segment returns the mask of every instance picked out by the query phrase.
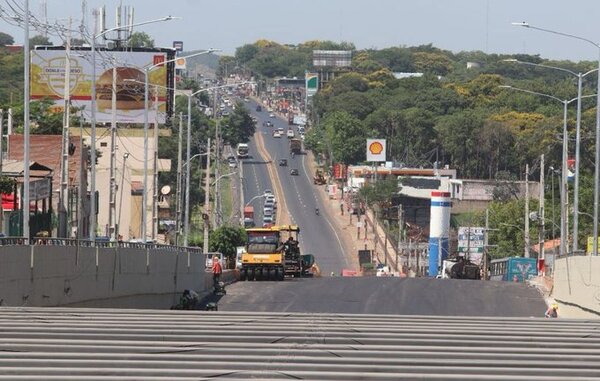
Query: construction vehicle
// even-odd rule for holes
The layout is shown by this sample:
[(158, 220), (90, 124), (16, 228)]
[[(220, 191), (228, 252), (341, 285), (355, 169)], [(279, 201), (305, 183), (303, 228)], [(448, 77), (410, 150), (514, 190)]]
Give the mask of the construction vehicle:
[(315, 173), (315, 175), (313, 181), (315, 185), (322, 185), (326, 184), (326, 181), (324, 176), (321, 170), (317, 169)]
[(262, 228), (252, 228), (246, 229), (247, 237), (245, 252), (241, 256), (240, 280), (284, 280), (285, 275), (300, 277), (306, 275), (306, 270), (314, 264), (314, 256), (310, 256), (303, 259), (298, 245), (299, 227), (295, 225), (281, 225)]

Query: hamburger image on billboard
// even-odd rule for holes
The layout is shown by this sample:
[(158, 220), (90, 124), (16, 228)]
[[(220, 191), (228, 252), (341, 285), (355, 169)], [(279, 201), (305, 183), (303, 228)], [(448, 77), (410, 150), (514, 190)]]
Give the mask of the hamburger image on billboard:
[[(116, 110), (135, 110), (144, 109), (144, 96), (145, 82), (144, 74), (141, 70), (131, 67), (116, 67)], [(96, 103), (99, 111), (107, 110), (112, 108), (112, 95), (113, 69), (112, 68), (103, 72), (96, 82)], [(148, 100), (150, 108), (152, 96), (150, 95)]]

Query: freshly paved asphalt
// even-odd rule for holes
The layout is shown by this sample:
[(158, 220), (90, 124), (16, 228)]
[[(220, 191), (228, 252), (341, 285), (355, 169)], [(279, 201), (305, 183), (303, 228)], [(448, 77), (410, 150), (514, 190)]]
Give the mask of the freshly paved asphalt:
[(446, 316), (487, 316), (518, 317), (543, 317), (546, 307), (544, 300), (537, 290), (524, 284), (491, 281), (485, 282), (477, 281), (420, 278), (375, 277), (324, 277), (300, 279), (288, 278), (282, 282), (238, 282), (227, 287), (227, 293), (219, 302), (219, 309), (224, 311), (277, 312), (302, 312), (325, 313), (427, 315)]

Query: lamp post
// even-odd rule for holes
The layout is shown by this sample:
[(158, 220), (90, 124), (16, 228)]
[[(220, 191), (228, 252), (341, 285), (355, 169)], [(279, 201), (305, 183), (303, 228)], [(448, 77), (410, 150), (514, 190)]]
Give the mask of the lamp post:
[[(593, 231), (593, 250), (592, 255), (598, 255), (598, 219), (600, 168), (600, 77), (599, 75), (597, 87), (596, 122), (595, 157), (594, 186), (594, 199), (593, 204), (594, 208)], [(545, 32), (583, 41), (594, 46), (598, 51), (598, 68), (600, 71), (600, 44), (589, 39), (561, 32), (533, 26), (526, 22), (521, 22), (519, 23), (513, 23), (513, 25), (524, 27)]]
[[(568, 228), (566, 225), (567, 207), (567, 196), (568, 188), (566, 172), (567, 164), (568, 139), (567, 122), (567, 106), (574, 101), (578, 100), (579, 98), (575, 98), (568, 100), (562, 100), (554, 96), (511, 86), (502, 85), (501, 88), (522, 92), (547, 98), (555, 100), (563, 104), (563, 109), (562, 156), (561, 165), (562, 169), (561, 174), (561, 186), (560, 190), (561, 210), (560, 241), (560, 255), (564, 256), (566, 252), (566, 235)], [(596, 95), (582, 96), (581, 98), (585, 98), (595, 96)]]
[[(91, 96), (91, 155), (90, 159), (91, 163), (90, 194), (91, 203), (90, 204), (90, 219), (89, 224), (90, 228), (90, 240), (95, 242), (96, 232), (96, 206), (95, 201), (96, 185), (95, 181), (96, 173), (96, 152), (95, 148), (96, 140), (96, 52), (95, 43), (96, 39), (110, 32), (121, 30), (143, 25), (172, 20), (176, 18), (172, 16), (168, 16), (162, 18), (148, 21), (110, 28), (92, 36), (91, 46), (92, 58), (92, 73)], [(146, 190), (144, 188), (144, 196)]]
[(578, 89), (577, 96), (577, 108), (576, 131), (575, 162), (575, 172), (573, 198), (573, 216), (572, 251), (574, 252), (578, 250), (578, 231), (579, 187), (579, 172), (580, 152), (581, 130), (581, 111), (582, 89), (582, 81), (587, 75), (598, 71), (598, 67), (583, 74), (581, 72), (577, 73), (567, 69), (548, 65), (522, 61), (515, 59), (507, 59), (503, 62), (510, 62), (537, 67), (552, 69), (561, 71), (577, 77), (578, 81), (577, 85)]
[(120, 195), (119, 208), (118, 217), (118, 221), (115, 228), (115, 239), (119, 240), (119, 234), (121, 215), (122, 208), (123, 194), (123, 188), (125, 173), (126, 165), (126, 161), (129, 156), (129, 152), (125, 152), (123, 155), (123, 166), (121, 175)]
[[(183, 92), (183, 90), (178, 90), (181, 95), (185, 95), (188, 99), (188, 103), (187, 107), (188, 111), (187, 130), (186, 155), (186, 162), (190, 162), (191, 148), (191, 104), (194, 96), (202, 92), (209, 91), (221, 88), (232, 87), (249, 83), (248, 81), (247, 81), (200, 89), (190, 94)], [(186, 208), (187, 212), (184, 219), (184, 246), (187, 246), (189, 233), (189, 190), (190, 186), (189, 182), (190, 176), (190, 167), (189, 164), (186, 168), (186, 180), (185, 189), (186, 187), (185, 200)], [(144, 157), (147, 159), (147, 128), (145, 128), (145, 140), (144, 145), (145, 153)], [(146, 219), (145, 214), (145, 208), (143, 208), (142, 219), (143, 232), (145, 233), (145, 223)], [(147, 182), (147, 160), (144, 162), (144, 181)], [(163, 88), (169, 90), (175, 90), (158, 84), (152, 86)], [(143, 205), (146, 205), (146, 191), (143, 194)], [(147, 96), (148, 83), (145, 81), (145, 92)], [(135, 82), (139, 83), (140, 82), (129, 78), (126, 82)], [(202, 54), (206, 54), (206, 51), (186, 57)], [(210, 152), (210, 143), (207, 146), (207, 152)], [(147, 122), (147, 109), (146, 107), (145, 118)], [(143, 188), (146, 189), (146, 182)], [(214, 49), (210, 51), (218, 51)], [(207, 166), (211, 165), (207, 162)]]
[[(144, 187), (142, 205), (142, 242), (146, 242), (147, 204), (148, 180), (148, 135), (149, 123), (148, 118), (149, 96), (148, 92), (149, 86), (149, 71), (158, 66), (162, 66), (175, 61), (181, 58), (189, 58), (203, 54), (207, 54), (218, 51), (217, 49), (210, 49), (199, 52), (183, 57), (178, 57), (155, 64), (148, 66), (144, 68), (144, 145), (144, 182), (143, 180)], [(188, 117), (188, 129), (190, 125), (190, 120)], [(189, 104), (188, 106), (188, 112), (190, 109)], [(189, 146), (189, 140), (188, 142), (188, 148)]]

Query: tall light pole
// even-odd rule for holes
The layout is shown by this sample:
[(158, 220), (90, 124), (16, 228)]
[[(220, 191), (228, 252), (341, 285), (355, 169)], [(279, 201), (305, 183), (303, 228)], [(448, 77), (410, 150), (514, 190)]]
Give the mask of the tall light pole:
[[(172, 16), (168, 16), (162, 18), (148, 21), (110, 28), (92, 36), (91, 46), (92, 58), (92, 73), (91, 96), (91, 140), (90, 147), (91, 151), (90, 162), (91, 160), (90, 177), (90, 217), (89, 222), (90, 240), (95, 242), (96, 234), (96, 205), (95, 201), (96, 185), (96, 110), (96, 39), (108, 33), (143, 25), (172, 20), (176, 18)], [(144, 196), (146, 190), (144, 188)]]
[(29, 104), (30, 92), (29, 76), (30, 68), (29, 32), (29, 1), (25, 0), (24, 41), (24, 75), (25, 79), (24, 92), (24, 156), (23, 160), (24, 164), (24, 179), (22, 201), (22, 209), (23, 213), (22, 217), (23, 237), (26, 244), (29, 244), (29, 206), (30, 200), (29, 196), (30, 180), (30, 171), (29, 167), (30, 155), (30, 108)]
[(598, 71), (598, 68), (594, 69), (582, 74), (581, 72), (577, 73), (567, 69), (544, 64), (540, 64), (512, 59), (507, 59), (503, 62), (508, 62), (556, 70), (558, 70), (572, 75), (578, 78), (577, 85), (578, 89), (577, 96), (577, 108), (576, 131), (575, 158), (575, 172), (573, 198), (573, 216), (572, 251), (574, 252), (578, 250), (578, 237), (579, 183), (580, 142), (581, 140), (581, 116), (582, 84), (583, 78), (592, 73)]
[[(209, 91), (222, 88), (233, 87), (253, 82), (245, 81), (244, 82), (232, 83), (225, 85), (218, 86), (200, 89), (193, 93), (188, 94), (182, 90), (177, 90), (180, 95), (185, 95), (188, 99), (187, 139), (186, 148), (186, 162), (190, 162), (191, 146), (191, 105), (193, 97), (202, 92)], [(185, 184), (186, 191), (185, 196), (186, 212), (184, 220), (184, 246), (187, 246), (189, 233), (189, 190), (190, 186), (189, 182), (190, 176), (190, 168), (189, 164), (186, 168), (186, 186)], [(164, 88), (168, 90), (175, 90), (164, 86), (154, 85), (152, 86)], [(128, 79), (127, 82), (140, 82), (132, 79)], [(207, 146), (207, 152), (210, 152), (210, 142)], [(146, 89), (148, 88), (148, 84), (144, 82)], [(145, 156), (147, 159), (147, 148), (145, 151)], [(144, 173), (148, 173), (146, 165)], [(147, 142), (147, 136), (145, 142), (145, 149)], [(146, 181), (147, 176), (143, 177)], [(144, 191), (144, 197), (147, 195)], [(144, 222), (146, 218), (142, 218)]]
[[(148, 66), (144, 68), (144, 145), (144, 178), (143, 182), (144, 186), (142, 205), (142, 215), (141, 217), (142, 221), (141, 225), (142, 229), (141, 233), (142, 242), (146, 242), (147, 218), (147, 203), (148, 181), (148, 135), (149, 123), (148, 119), (149, 97), (148, 88), (149, 90), (149, 71), (156, 67), (168, 64), (169, 63), (174, 62), (182, 57), (177, 57), (159, 63)], [(220, 51), (216, 49), (209, 49), (204, 51), (198, 52), (184, 57), (182, 58), (189, 58), (200, 55)], [(190, 122), (188, 118), (188, 126), (189, 128)], [(190, 108), (188, 107), (188, 112)]]
[[(592, 255), (598, 255), (598, 221), (599, 193), (600, 171), (600, 75), (599, 75), (597, 87), (596, 122), (595, 157), (594, 188), (594, 200), (593, 204), (594, 208), (593, 231), (593, 251)], [(533, 26), (526, 22), (512, 23), (515, 25), (545, 32), (583, 41), (594, 46), (598, 51), (598, 70), (600, 70), (600, 44), (589, 39), (582, 37), (543, 28)]]
[[(561, 207), (561, 215), (560, 250), (560, 255), (565, 256), (567, 249), (566, 245), (567, 243), (566, 236), (568, 228), (566, 225), (567, 217), (567, 197), (568, 187), (566, 174), (567, 170), (568, 135), (567, 126), (567, 106), (574, 101), (578, 100), (580, 98), (574, 98), (570, 100), (562, 100), (559, 98), (551, 95), (514, 87), (512, 86), (503, 86), (501, 88), (522, 92), (555, 100), (563, 104), (563, 125), (562, 140), (561, 187), (560, 193)], [(583, 96), (582, 98), (597, 96), (595, 95)]]

